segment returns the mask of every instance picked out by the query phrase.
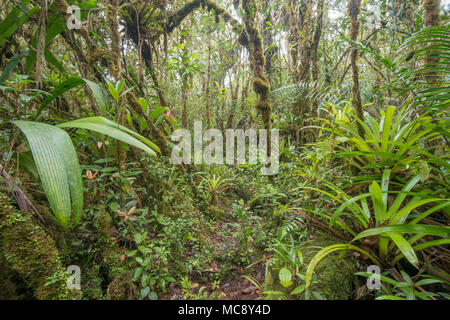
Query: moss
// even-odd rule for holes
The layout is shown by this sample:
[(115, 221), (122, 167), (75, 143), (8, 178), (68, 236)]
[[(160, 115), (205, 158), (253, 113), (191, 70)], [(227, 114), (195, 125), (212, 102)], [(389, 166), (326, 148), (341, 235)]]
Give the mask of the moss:
[(199, 8), (207, 9), (209, 11), (214, 11), (215, 17), (215, 23), (219, 24), (221, 18), (226, 22), (231, 24), (234, 32), (238, 33), (240, 35), (239, 42), (244, 45), (245, 45), (247, 38), (245, 34), (242, 30), (241, 26), (237, 20), (235, 20), (229, 12), (215, 2), (211, 0), (195, 0), (185, 4), (183, 7), (176, 11), (168, 17), (166, 26), (165, 27), (166, 31), (170, 33), (181, 24), (185, 17), (195, 10)]
[(260, 112), (264, 114), (265, 113), (269, 110), (270, 107), (267, 102), (263, 101), (258, 101), (256, 105), (255, 106), (256, 109)]
[(138, 290), (136, 286), (132, 281), (131, 274), (129, 273), (123, 273), (125, 274), (120, 274), (116, 277), (114, 279), (109, 285), (107, 291), (107, 299), (112, 300), (132, 300), (138, 298)]
[(212, 205), (209, 207), (211, 215), (216, 218), (223, 219), (224, 212), (223, 209), (222, 209), (215, 205)]
[(270, 88), (267, 80), (265, 79), (257, 78), (253, 81), (253, 85), (254, 91), (258, 94), (263, 95), (267, 95), (269, 92)]
[(90, 50), (89, 49), (89, 54), (88, 59), (91, 65), (93, 65), (98, 61), (100, 61), (103, 66), (107, 67), (114, 64), (113, 53), (108, 50), (104, 48), (99, 48), (97, 47)]
[(112, 221), (111, 217), (107, 211), (103, 208), (100, 208), (100, 213), (97, 219), (98, 228), (101, 238), (108, 239), (109, 239), (111, 235)]
[[(320, 292), (326, 299), (333, 300), (346, 300), (351, 299), (352, 295), (353, 285), (357, 279), (354, 273), (357, 272), (357, 267), (355, 262), (353, 256), (349, 255), (341, 259), (337, 259), (337, 254), (329, 254), (316, 266), (314, 273), (317, 282), (311, 286), (311, 290)], [(312, 245), (323, 247), (334, 244), (340, 241), (325, 233), (317, 233), (316, 238), (312, 241)]]
[(359, 34), (360, 30), (360, 22), (358, 19), (359, 13), (360, 15), (361, 5), (361, 0), (349, 0), (347, 8), (348, 14), (351, 19), (350, 37), (352, 40), (356, 40)]
[[(261, 34), (253, 16), (256, 15), (254, 11), (257, 7), (255, 0), (243, 0), (242, 5), (246, 15), (244, 19), (246, 34), (247, 32), (249, 44), (248, 46), (251, 59), (251, 68), (254, 74), (253, 88), (258, 95), (259, 100), (255, 107), (261, 114), (265, 127), (269, 132), (270, 136), (271, 122), (271, 111), (272, 113), (270, 102), (267, 96), (270, 91), (270, 85), (265, 75), (265, 60), (263, 42)], [(270, 154), (270, 138), (269, 136), (268, 154)]]
[(100, 273), (100, 265), (94, 264), (93, 266), (82, 269), (82, 284), (83, 298), (90, 300), (100, 300), (104, 298), (101, 285), (102, 285), (102, 281)]
[(352, 20), (357, 19), (358, 15), (360, 14), (361, 4), (361, 0), (349, 0), (347, 8), (348, 12), (348, 14)]
[[(0, 247), (8, 267), (14, 270), (27, 284), (33, 291), (34, 297), (38, 299), (78, 299), (81, 295), (78, 290), (68, 290), (66, 283), (67, 275), (63, 267), (58, 250), (53, 239), (29, 216), (22, 213), (11, 205), (9, 196), (5, 192), (0, 190)], [(46, 286), (49, 278), (59, 274), (62, 275), (58, 281)]]
[(7, 265), (2, 253), (0, 251), (0, 300), (15, 300), (18, 298), (16, 294), (16, 288), (14, 284), (11, 280), (11, 276), (8, 271)]
[(119, 23), (117, 18), (118, 14), (118, 1), (116, 0), (107, 4), (107, 12), (108, 20), (111, 31), (111, 42), (112, 40), (111, 52), (113, 63), (109, 63), (110, 73), (118, 80), (121, 76), (121, 59), (120, 61), (121, 53), (121, 36), (119, 30)]

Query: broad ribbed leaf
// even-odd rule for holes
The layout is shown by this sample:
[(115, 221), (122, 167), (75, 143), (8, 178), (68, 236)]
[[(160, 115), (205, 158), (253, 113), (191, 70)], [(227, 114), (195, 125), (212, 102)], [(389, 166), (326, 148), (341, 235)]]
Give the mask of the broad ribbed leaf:
[(71, 224), (76, 225), (80, 218), (83, 206), (83, 193), (81, 177), (81, 169), (79, 165), (75, 150), (68, 134), (60, 128), (43, 123), (27, 121), (14, 121), (13, 123), (17, 125), (25, 135), (29, 143), (35, 163), (51, 208), (59, 224), (61, 224), (66, 229), (69, 225), (72, 210), (74, 219)]
[[(85, 129), (94, 131), (99, 133), (104, 134), (113, 138), (136, 147), (147, 152), (152, 155), (156, 155), (155, 150), (159, 152), (158, 147), (152, 142), (129, 129), (119, 125), (109, 120), (102, 117), (91, 117), (67, 122), (58, 125), (58, 127), (68, 127)], [(138, 139), (134, 138), (133, 136), (137, 137)], [(153, 148), (154, 150), (150, 149)]]

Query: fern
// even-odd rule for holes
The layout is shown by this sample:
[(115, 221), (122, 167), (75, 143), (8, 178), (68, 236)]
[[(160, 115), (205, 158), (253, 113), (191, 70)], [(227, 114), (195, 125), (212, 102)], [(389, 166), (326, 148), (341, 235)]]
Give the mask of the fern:
[[(450, 105), (450, 80), (448, 75), (450, 68), (450, 34), (448, 25), (439, 27), (429, 27), (421, 30), (414, 34), (401, 44), (395, 55), (396, 59), (391, 59), (381, 56), (379, 53), (359, 42), (351, 42), (357, 45), (358, 49), (373, 56), (395, 75), (395, 77), (390, 85), (401, 96), (408, 98), (412, 96), (410, 107), (432, 112), (434, 114), (441, 112), (449, 112), (445, 109)], [(426, 77), (431, 74), (435, 75), (438, 80), (431, 83)]]
[(330, 103), (334, 105), (343, 105), (348, 101), (340, 93), (338, 88), (335, 88), (321, 84), (316, 81), (303, 81), (301, 82), (281, 87), (272, 91), (271, 94), (272, 98), (278, 106), (283, 109), (295, 104), (301, 96), (318, 103), (319, 108), (323, 108)]

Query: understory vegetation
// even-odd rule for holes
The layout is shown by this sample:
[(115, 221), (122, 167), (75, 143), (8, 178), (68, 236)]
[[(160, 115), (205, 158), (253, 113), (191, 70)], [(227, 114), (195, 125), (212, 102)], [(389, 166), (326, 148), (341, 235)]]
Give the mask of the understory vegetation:
[[(447, 2), (438, 0), (300, 0), (131, 0), (9, 0), (0, 2), (0, 299), (154, 299), (256, 299), (309, 300), (336, 299), (447, 300), (450, 296), (450, 174), (449, 132), (450, 82), (450, 38)], [(240, 129), (267, 129), (268, 155), (275, 150), (279, 156), (279, 171), (272, 175), (261, 174), (267, 163), (209, 164), (202, 162), (173, 164), (178, 142), (170, 138), (180, 128), (193, 135), (195, 122), (201, 122), (204, 129)], [(273, 129), (279, 131), (279, 145), (271, 143)], [(206, 137), (200, 148), (208, 146)]]

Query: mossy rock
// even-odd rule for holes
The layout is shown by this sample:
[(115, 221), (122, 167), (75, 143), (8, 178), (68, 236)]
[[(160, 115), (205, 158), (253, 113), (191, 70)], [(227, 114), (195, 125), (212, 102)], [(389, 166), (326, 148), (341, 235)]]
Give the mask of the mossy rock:
[[(77, 299), (81, 298), (81, 292), (78, 290), (69, 290), (66, 283), (68, 276), (62, 264), (59, 252), (53, 239), (28, 215), (15, 208), (11, 203), (11, 200), (6, 191), (0, 190), (0, 250), (3, 255), (8, 268), (16, 272), (19, 276), (33, 292), (34, 298), (41, 299)], [(49, 283), (51, 276), (54, 280)]]
[(1, 252), (0, 253), (0, 300), (15, 300), (19, 298), (16, 294), (16, 288), (13, 282), (10, 278), (11, 278), (6, 262)]
[[(347, 300), (352, 298), (352, 291), (356, 280), (355, 272), (357, 272), (357, 267), (354, 258), (348, 254), (345, 257), (338, 259), (338, 253), (328, 255), (319, 262), (314, 271), (314, 276), (317, 282), (310, 286), (312, 291), (318, 291), (325, 299), (332, 300)], [(317, 238), (312, 241), (312, 245), (323, 247), (341, 242), (341, 240), (336, 239), (329, 235), (324, 233), (316, 233)], [(318, 252), (315, 250), (314, 254)], [(309, 261), (305, 263), (308, 265)]]
[(109, 285), (107, 289), (107, 293), (106, 295), (108, 300), (133, 300), (138, 298), (138, 290), (137, 286), (133, 283), (132, 278), (130, 273), (123, 273), (125, 274), (120, 274), (116, 277), (113, 280)]

